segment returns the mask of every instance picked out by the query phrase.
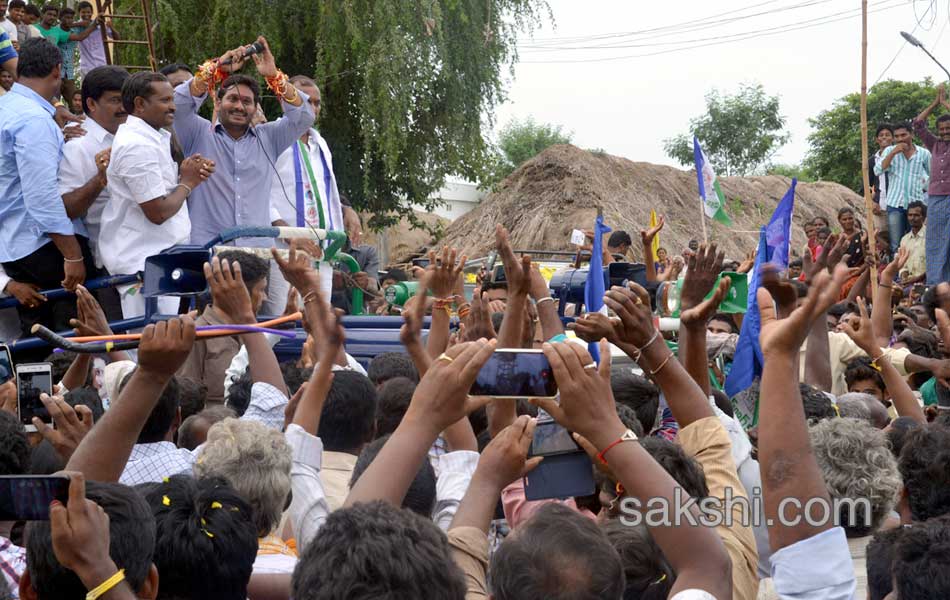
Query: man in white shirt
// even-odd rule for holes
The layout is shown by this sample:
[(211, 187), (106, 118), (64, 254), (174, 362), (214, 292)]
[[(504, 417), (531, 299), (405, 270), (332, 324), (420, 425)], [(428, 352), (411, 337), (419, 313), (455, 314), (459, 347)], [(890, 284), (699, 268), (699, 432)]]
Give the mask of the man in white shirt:
[[(152, 72), (140, 72), (130, 77), (123, 86), (122, 94), (123, 106), (128, 115), (126, 122), (119, 127), (114, 139), (107, 174), (111, 196), (102, 215), (99, 238), (107, 243), (98, 245), (103, 266), (112, 274), (132, 274), (144, 269), (145, 259), (174, 245), (188, 243), (191, 226), (185, 201), (195, 187), (207, 180), (214, 171), (214, 163), (194, 154), (181, 164), (181, 174), (171, 155), (169, 132), (164, 128), (174, 122), (175, 110), (173, 89), (164, 75)], [(118, 287), (124, 319), (145, 314), (145, 305), (140, 283)], [(178, 298), (159, 298), (159, 313), (177, 314)]]
[[(59, 190), (69, 218), (81, 218), (88, 232), (90, 247), (96, 267), (101, 271), (91, 275), (97, 277), (106, 275), (99, 253), (99, 229), (103, 211), (110, 197), (106, 174), (114, 136), (119, 126), (126, 121), (127, 114), (122, 104), (122, 86), (129, 76), (128, 72), (119, 67), (105, 66), (90, 71), (82, 81), (83, 110), (87, 118), (83, 124), (86, 134), (74, 139), (64, 146), (58, 177)], [(110, 319), (120, 319), (117, 295), (110, 289), (96, 295)]]
[[(333, 171), (332, 156), (326, 142), (315, 128), (311, 128), (295, 144), (280, 155), (275, 164), (279, 177), (273, 179), (270, 195), (272, 224), (277, 226), (306, 227), (340, 231), (344, 231), (342, 208), (336, 179)], [(276, 266), (272, 261), (268, 289), (268, 296), (262, 308), (263, 315), (281, 315), (286, 305), (289, 286)], [(321, 93), (315, 82), (306, 76), (296, 75), (289, 80), (294, 86), (306, 95), (318, 122), (321, 109)], [(332, 282), (332, 272), (326, 267), (321, 273), (324, 294), (329, 298)]]
[(15, 48), (18, 48), (18, 34), (16, 25), (13, 23), (6, 17), (8, 4), (8, 0), (0, 0), (0, 29), (6, 32)]

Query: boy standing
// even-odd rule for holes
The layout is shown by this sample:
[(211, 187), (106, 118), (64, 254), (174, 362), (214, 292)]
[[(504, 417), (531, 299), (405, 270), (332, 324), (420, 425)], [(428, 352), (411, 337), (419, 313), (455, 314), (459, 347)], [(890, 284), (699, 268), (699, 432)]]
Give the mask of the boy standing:
[[(43, 7), (42, 16), (42, 21), (39, 27), (41, 34), (60, 49), (63, 58), (62, 71), (63, 82), (61, 89), (61, 94), (64, 99), (71, 99), (75, 89), (75, 81), (74, 62), (76, 47), (78, 42), (85, 39), (94, 32), (97, 25), (97, 21), (93, 21), (84, 29), (77, 32), (72, 31), (76, 11), (68, 6), (60, 10), (54, 5), (48, 4)], [(55, 25), (58, 17), (60, 25)]]
[[(80, 57), (80, 71), (83, 78), (94, 68), (106, 65), (105, 49), (102, 37), (98, 31), (78, 42)], [(81, 34), (89, 24), (99, 24), (93, 20), (93, 7), (90, 2), (83, 0), (77, 4), (80, 21), (72, 29), (73, 33)], [(108, 18), (106, 24), (107, 35), (110, 41), (120, 39)]]

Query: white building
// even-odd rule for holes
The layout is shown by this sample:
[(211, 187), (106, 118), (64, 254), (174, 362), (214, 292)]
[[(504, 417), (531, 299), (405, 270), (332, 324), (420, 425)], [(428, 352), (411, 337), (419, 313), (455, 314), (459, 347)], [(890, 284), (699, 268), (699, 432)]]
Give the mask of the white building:
[[(446, 178), (445, 183), (441, 189), (431, 196), (445, 202), (448, 206), (439, 206), (432, 212), (438, 216), (453, 221), (475, 208), (482, 199), (487, 195), (485, 190), (478, 189), (477, 184), (457, 178)], [(413, 209), (423, 211), (422, 206), (415, 205)]]

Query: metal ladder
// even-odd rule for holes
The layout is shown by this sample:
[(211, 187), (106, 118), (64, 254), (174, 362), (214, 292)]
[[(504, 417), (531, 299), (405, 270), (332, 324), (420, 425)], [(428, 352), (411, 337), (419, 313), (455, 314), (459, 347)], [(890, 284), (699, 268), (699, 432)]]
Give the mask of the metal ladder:
[(95, 0), (97, 14), (112, 19), (122, 19), (132, 21), (144, 21), (145, 40), (134, 40), (130, 39), (112, 40), (108, 39), (108, 29), (104, 21), (99, 28), (102, 36), (106, 63), (110, 65), (114, 64), (111, 45), (147, 46), (150, 64), (146, 66), (132, 65), (117, 65), (129, 70), (144, 70), (157, 71), (158, 67), (154, 47), (153, 39), (152, 22), (149, 5), (150, 0), (140, 0), (141, 14), (114, 14), (113, 0)]

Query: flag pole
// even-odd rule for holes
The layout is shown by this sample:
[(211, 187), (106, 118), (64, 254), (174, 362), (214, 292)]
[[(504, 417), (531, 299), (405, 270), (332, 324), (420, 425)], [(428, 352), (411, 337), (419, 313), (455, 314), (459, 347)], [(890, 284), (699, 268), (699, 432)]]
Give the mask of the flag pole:
[(862, 0), (862, 33), (861, 56), (861, 85), (860, 108), (862, 156), (862, 171), (868, 234), (868, 251), (874, 257), (871, 263), (870, 286), (870, 294), (873, 299), (877, 285), (876, 248), (876, 236), (875, 217), (873, 211), (873, 197), (870, 189), (868, 143), (867, 104), (867, 0)]
[(701, 202), (699, 203), (700, 209), (700, 220), (702, 224), (702, 229), (704, 245), (708, 246), (708, 241), (706, 220), (705, 207), (705, 203), (701, 198)]

